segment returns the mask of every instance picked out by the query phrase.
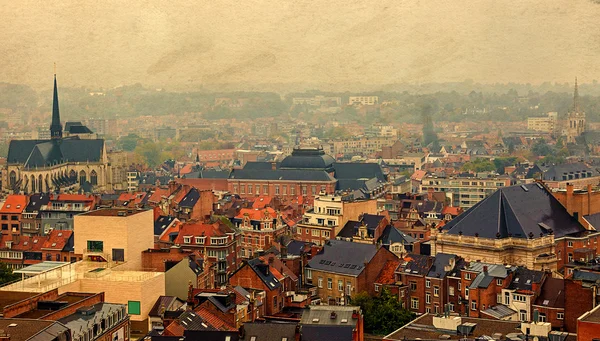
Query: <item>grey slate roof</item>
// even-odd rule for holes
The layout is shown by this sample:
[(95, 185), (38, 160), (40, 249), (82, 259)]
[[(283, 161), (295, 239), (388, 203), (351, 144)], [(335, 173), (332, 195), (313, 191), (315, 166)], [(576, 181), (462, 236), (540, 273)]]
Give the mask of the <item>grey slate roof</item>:
[(296, 324), (294, 323), (243, 323), (244, 336), (241, 340), (270, 341), (282, 341), (285, 337), (289, 341), (295, 340)]
[[(347, 326), (354, 327), (359, 319), (354, 319), (352, 318), (354, 310), (360, 310), (360, 307), (354, 306), (336, 306), (312, 305), (305, 309), (300, 320), (300, 324), (302, 328), (309, 325), (314, 326)], [(332, 312), (335, 312), (335, 318), (332, 318)]]
[(490, 307), (483, 311), (482, 312), (487, 315), (491, 316), (497, 319), (502, 319), (513, 315), (517, 313), (517, 312), (506, 306), (502, 305), (495, 305), (497, 306)]
[(349, 326), (320, 326), (306, 325), (301, 328), (301, 341), (320, 341), (324, 340), (331, 341), (353, 341), (353, 327)]
[(453, 254), (439, 253), (435, 255), (435, 258), (426, 276), (433, 278), (445, 278), (448, 273), (455, 269), (454, 268), (456, 267), (454, 266), (446, 271), (446, 266), (450, 265), (450, 264), (453, 259), (455, 265), (458, 257)]
[(376, 245), (349, 242), (336, 240), (330, 240), (323, 248), (321, 252), (314, 256), (309, 262), (308, 266), (313, 269), (336, 273), (358, 276), (365, 269), (365, 262), (369, 262), (373, 258), (377, 251)]
[(181, 201), (179, 202), (179, 206), (184, 207), (193, 208), (197, 202), (200, 197), (200, 195), (199, 191), (195, 188), (191, 188)]
[(405, 245), (412, 245), (416, 240), (416, 239), (404, 233), (393, 226), (388, 224), (380, 236), (379, 241), (384, 245), (390, 245), (394, 243), (401, 243)]
[(433, 262), (434, 257), (425, 255), (415, 254), (410, 254), (407, 256), (412, 259), (405, 264), (399, 266), (399, 270), (406, 274), (417, 275), (426, 275), (429, 271), (430, 267), (429, 262)]
[(229, 176), (230, 179), (244, 179), (267, 180), (278, 180), (301, 181), (335, 181), (335, 179), (323, 170), (307, 170), (285, 169), (279, 169), (275, 170), (267, 169), (236, 169), (232, 170)]
[(537, 283), (541, 283), (544, 276), (544, 272), (527, 269), (523, 267), (518, 267), (515, 271), (512, 281), (508, 287), (508, 289), (521, 290), (532, 290), (532, 284)]
[(270, 270), (270, 266), (262, 262), (259, 258), (255, 258), (247, 261), (248, 266), (250, 266), (263, 282), (266, 286), (272, 290), (278, 288), (282, 285), (273, 274)]
[[(469, 287), (469, 288), (473, 289), (480, 288), (487, 288), (491, 284), (494, 279), (505, 279), (508, 275), (508, 271), (515, 271), (516, 267), (507, 268), (503, 265), (483, 263), (479, 262), (473, 262), (464, 270), (472, 272), (478, 272), (475, 278)], [(484, 272), (484, 267), (487, 267), (487, 272)]]
[(542, 186), (538, 184), (529, 184), (506, 187), (498, 189), (495, 193), (480, 202), (448, 223), (443, 228), (448, 234), (462, 234), (468, 236), (478, 236), (484, 238), (506, 238), (510, 236), (518, 238), (527, 238), (531, 233), (534, 238), (538, 238), (540, 234), (547, 235), (553, 232), (556, 238), (581, 232), (586, 229), (571, 216), (557, 199)]
[(161, 235), (168, 226), (172, 223), (175, 218), (171, 216), (159, 216), (157, 220), (154, 223), (154, 235)]
[(370, 179), (374, 177), (381, 181), (386, 181), (385, 175), (384, 175), (380, 165), (376, 163), (359, 163), (351, 162), (349, 163), (335, 163), (333, 166), (335, 170), (335, 175), (336, 179)]
[(41, 167), (66, 162), (100, 162), (102, 156), (104, 144), (104, 140), (100, 139), (91, 139), (67, 138), (56, 140), (12, 140), (9, 145), (9, 151), (7, 161), (10, 163), (17, 163), (25, 165), (27, 167)]
[[(585, 178), (595, 176), (600, 176), (600, 172), (596, 169), (590, 167), (583, 163), (566, 163), (564, 164), (550, 165), (536, 164), (527, 172), (526, 178), (533, 178), (537, 173), (541, 173), (543, 176), (543, 180), (550, 181), (556, 181), (571, 180), (577, 178)], [(569, 179), (569, 175), (572, 175), (571, 179)]]

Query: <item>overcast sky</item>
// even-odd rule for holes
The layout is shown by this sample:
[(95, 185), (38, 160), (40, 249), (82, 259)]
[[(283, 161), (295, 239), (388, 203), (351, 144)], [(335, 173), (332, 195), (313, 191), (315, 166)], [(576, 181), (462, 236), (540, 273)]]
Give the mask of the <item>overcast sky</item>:
[(382, 84), (401, 82), (442, 82), (472, 79), (478, 82), (572, 82), (575, 75), (584, 83), (600, 77), (600, 0), (368, 0), (287, 1), (242, 0), (146, 1), (136, 0), (28, 1), (0, 0), (0, 81), (48, 87), (56, 61), (61, 84), (67, 86), (85, 85), (109, 87), (137, 82), (154, 86), (177, 86), (226, 83), (241, 84), (278, 83), (347, 84), (351, 83)]

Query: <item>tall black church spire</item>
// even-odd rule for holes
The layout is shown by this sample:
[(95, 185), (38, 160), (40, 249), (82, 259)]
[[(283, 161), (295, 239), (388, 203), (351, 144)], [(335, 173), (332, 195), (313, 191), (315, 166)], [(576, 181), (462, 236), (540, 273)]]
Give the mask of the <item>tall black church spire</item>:
[(51, 139), (58, 139), (62, 138), (62, 127), (60, 119), (59, 109), (58, 96), (56, 74), (54, 76), (54, 88), (53, 99), (52, 118), (52, 122), (50, 127), (51, 135)]

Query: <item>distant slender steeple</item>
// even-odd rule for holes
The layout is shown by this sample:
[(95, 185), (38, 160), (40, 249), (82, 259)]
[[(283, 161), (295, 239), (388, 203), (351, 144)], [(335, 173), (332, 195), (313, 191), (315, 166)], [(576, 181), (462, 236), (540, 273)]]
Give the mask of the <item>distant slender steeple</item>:
[(57, 87), (56, 74), (54, 74), (54, 88), (53, 99), (52, 118), (52, 122), (50, 127), (51, 135), (51, 139), (58, 139), (62, 138), (62, 131), (63, 129), (61, 124), (59, 111), (58, 94)]
[(580, 112), (579, 98), (578, 87), (577, 77), (576, 76), (575, 81), (574, 95), (573, 104), (573, 112), (577, 112), (576, 113)]

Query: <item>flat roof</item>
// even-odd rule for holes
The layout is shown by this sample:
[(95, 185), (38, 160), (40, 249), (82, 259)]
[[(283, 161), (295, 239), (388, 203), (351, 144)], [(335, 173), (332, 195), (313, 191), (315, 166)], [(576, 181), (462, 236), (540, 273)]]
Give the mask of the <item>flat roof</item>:
[(18, 274), (22, 274), (33, 275), (41, 274), (57, 269), (70, 264), (72, 264), (68, 262), (47, 261), (28, 266), (21, 269), (15, 270), (13, 272)]
[(110, 208), (106, 208), (104, 209), (100, 209), (92, 211), (83, 214), (81, 215), (94, 216), (105, 216), (124, 217), (131, 216), (140, 213), (148, 211), (149, 210), (128, 209)]
[(40, 294), (35, 292), (31, 292), (9, 291), (3, 291), (0, 295), (0, 314), (5, 307), (21, 301)]

